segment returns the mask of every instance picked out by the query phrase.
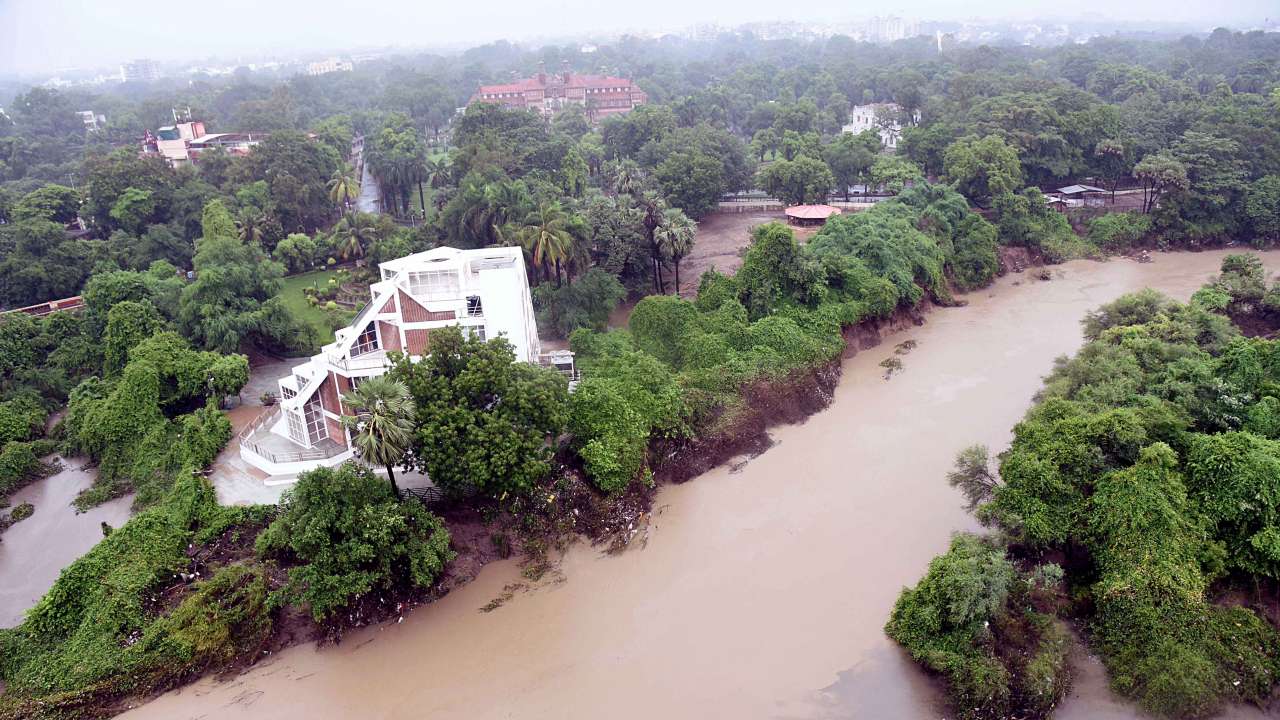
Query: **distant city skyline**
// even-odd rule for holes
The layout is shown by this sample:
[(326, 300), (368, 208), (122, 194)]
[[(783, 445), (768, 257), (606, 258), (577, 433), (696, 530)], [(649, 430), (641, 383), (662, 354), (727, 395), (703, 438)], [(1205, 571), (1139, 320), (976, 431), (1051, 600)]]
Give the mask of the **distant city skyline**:
[(102, 68), (140, 59), (197, 64), (206, 58), (275, 57), (339, 53), (364, 48), (385, 48), (457, 50), (502, 39), (525, 43), (538, 39), (671, 32), (705, 23), (729, 27), (748, 23), (778, 21), (807, 23), (846, 22), (862, 17), (895, 15), (919, 20), (958, 21), (966, 19), (1057, 22), (1180, 23), (1207, 29), (1217, 26), (1254, 27), (1276, 20), (1280, 9), (1270, 0), (1222, 0), (1211, 7), (1154, 0), (1134, 0), (1121, 4), (1087, 0), (1067, 6), (1038, 0), (990, 0), (979, 7), (932, 0), (892, 3), (856, 3), (842, 8), (836, 17), (832, 11), (785, 15), (775, 3), (758, 0), (713, 0), (697, 3), (662, 0), (618, 5), (602, 12), (599, 0), (490, 0), (484, 3), (413, 3), (408, 0), (355, 4), (333, 0), (225, 0), (210, 6), (167, 5), (139, 0), (44, 2), (40, 0), (0, 0), (0, 75), (54, 73), (67, 68)]

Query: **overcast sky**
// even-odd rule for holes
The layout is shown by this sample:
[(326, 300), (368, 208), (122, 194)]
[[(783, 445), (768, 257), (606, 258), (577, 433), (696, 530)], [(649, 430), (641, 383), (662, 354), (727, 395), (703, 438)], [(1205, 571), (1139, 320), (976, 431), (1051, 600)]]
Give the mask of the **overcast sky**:
[(1180, 0), (1084, 0), (1047, 2), (1040, 0), (989, 0), (980, 3), (931, 0), (790, 5), (772, 0), (216, 0), (201, 2), (163, 0), (0, 0), (0, 74), (55, 71), (59, 68), (110, 65), (129, 58), (146, 57), (164, 60), (197, 60), (215, 55), (230, 58), (243, 54), (280, 53), (389, 45), (407, 47), (476, 44), (503, 38), (516, 40), (557, 35), (628, 30), (669, 30), (707, 22), (728, 25), (781, 18), (804, 21), (894, 14), (921, 19), (955, 20), (977, 15), (987, 18), (1112, 18), (1124, 21), (1192, 22), (1204, 26), (1250, 26), (1280, 15), (1280, 0), (1219, 0), (1209, 3)]

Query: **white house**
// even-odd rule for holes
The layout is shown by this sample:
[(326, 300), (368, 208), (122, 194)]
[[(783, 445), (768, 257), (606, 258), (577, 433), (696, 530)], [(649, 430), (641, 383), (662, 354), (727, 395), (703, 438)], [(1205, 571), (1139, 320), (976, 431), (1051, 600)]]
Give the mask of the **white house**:
[[(897, 118), (901, 115), (902, 108), (894, 103), (873, 103), (854, 106), (850, 111), (848, 122), (842, 126), (842, 131), (846, 133), (858, 134), (869, 129), (874, 129), (879, 133), (883, 146), (888, 149), (895, 149), (901, 136), (902, 128)], [(893, 119), (885, 126), (877, 125), (877, 114)], [(917, 110), (915, 120), (919, 122), (919, 114)]]
[(268, 414), (248, 429), (239, 446), (242, 459), (270, 475), (292, 475), (319, 467), (337, 465), (353, 456), (349, 435), (340, 419), (351, 410), (340, 402), (340, 395), (359, 385), (363, 379), (385, 373), (391, 365), (387, 353), (398, 350), (416, 361), (429, 353), (431, 332), (445, 327), (460, 326), (464, 333), (484, 339), (504, 337), (512, 344), (518, 361), (544, 363), (572, 373), (572, 356), (564, 353), (542, 354), (521, 248), (495, 248), (468, 250), (442, 247), (380, 264), (381, 280), (370, 286), (371, 298), (349, 326), (337, 331), (335, 341), (278, 381), (280, 402), (278, 410)]

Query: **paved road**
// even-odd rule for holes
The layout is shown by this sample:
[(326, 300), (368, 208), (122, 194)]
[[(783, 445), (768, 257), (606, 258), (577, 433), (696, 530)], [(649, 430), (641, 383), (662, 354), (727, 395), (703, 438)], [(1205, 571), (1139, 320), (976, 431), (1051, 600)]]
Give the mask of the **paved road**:
[(363, 160), (363, 141), (358, 139), (353, 145), (353, 163), (361, 170), (360, 189), (360, 194), (357, 200), (357, 207), (360, 212), (376, 214), (380, 213), (380, 191), (376, 181)]

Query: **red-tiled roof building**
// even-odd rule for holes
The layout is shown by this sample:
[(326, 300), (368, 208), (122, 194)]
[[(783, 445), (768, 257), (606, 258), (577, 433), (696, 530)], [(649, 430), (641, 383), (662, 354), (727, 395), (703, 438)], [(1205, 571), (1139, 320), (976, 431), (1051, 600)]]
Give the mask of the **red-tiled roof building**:
[(541, 72), (534, 77), (520, 79), (506, 84), (481, 86), (471, 97), (469, 104), (478, 102), (499, 104), (505, 107), (536, 111), (545, 116), (550, 116), (569, 104), (585, 107), (588, 118), (595, 121), (610, 115), (625, 113), (647, 101), (647, 95), (629, 79), (600, 75), (575, 74), (567, 70), (559, 75), (551, 75)]

